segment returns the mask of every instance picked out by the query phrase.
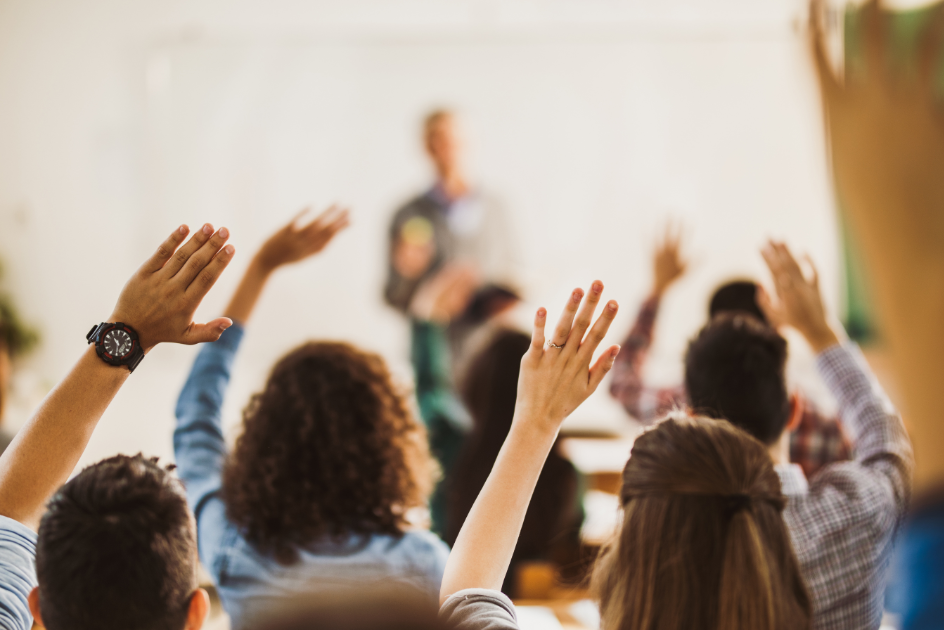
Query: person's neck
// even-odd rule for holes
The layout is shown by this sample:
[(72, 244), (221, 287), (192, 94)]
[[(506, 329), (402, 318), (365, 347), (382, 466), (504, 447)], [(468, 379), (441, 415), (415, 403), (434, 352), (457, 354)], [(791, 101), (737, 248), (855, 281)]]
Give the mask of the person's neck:
[(444, 194), (452, 201), (459, 199), (468, 194), (470, 188), (464, 176), (458, 171), (447, 171), (441, 170), (439, 173), (439, 184)]
[(786, 465), (790, 463), (790, 432), (785, 430), (777, 441), (768, 447), (768, 451), (775, 466), (780, 465)]

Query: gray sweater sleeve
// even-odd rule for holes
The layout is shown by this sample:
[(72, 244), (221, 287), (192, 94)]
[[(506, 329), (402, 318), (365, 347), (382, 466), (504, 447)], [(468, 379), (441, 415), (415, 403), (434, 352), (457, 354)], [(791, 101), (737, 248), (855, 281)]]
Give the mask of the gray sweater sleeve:
[(440, 609), (440, 618), (451, 630), (519, 630), (514, 605), (508, 597), (499, 591), (484, 589), (467, 589), (458, 592), (449, 597)]

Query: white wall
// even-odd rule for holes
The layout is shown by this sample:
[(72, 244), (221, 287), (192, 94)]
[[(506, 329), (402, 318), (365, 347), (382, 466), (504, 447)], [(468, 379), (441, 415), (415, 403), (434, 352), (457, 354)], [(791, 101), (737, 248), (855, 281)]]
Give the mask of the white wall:
[[(694, 269), (667, 301), (651, 373), (659, 380), (677, 379), (685, 340), (703, 321), (706, 297), (717, 283), (732, 275), (761, 275), (763, 268), (757, 249), (768, 236), (783, 237), (818, 260), (833, 305), (839, 296), (838, 257), (816, 97), (801, 37), (793, 27), (803, 3), (789, 1), (621, 3), (583, 0), (446, 2), (435, 0), (276, 2), (0, 1), (0, 251), (22, 310), (44, 328), (44, 347), (21, 366), (15, 424), (81, 352), (88, 327), (106, 317), (125, 278), (178, 223), (228, 225), (238, 257), (197, 315), (207, 319), (219, 313), (252, 251), (266, 234), (308, 202), (320, 206), (336, 200), (353, 206), (355, 224), (321, 259), (278, 276), (253, 321), (226, 416), (231, 423), (276, 356), (307, 336), (346, 338), (381, 352), (407, 377), (405, 325), (380, 301), (386, 221), (394, 206), (427, 183), (428, 174), (416, 137), (419, 118), (430, 105), (450, 104), (464, 113), (475, 178), (506, 200), (519, 238), (528, 298), (556, 310), (569, 289), (599, 276), (623, 306), (614, 340), (627, 328), (648, 286), (650, 240), (667, 216), (682, 217), (690, 227)], [(150, 354), (107, 414), (83, 461), (88, 462), (117, 451), (169, 455), (173, 404), (194, 350), (165, 346)], [(596, 420), (620, 417), (601, 395), (586, 414)]]

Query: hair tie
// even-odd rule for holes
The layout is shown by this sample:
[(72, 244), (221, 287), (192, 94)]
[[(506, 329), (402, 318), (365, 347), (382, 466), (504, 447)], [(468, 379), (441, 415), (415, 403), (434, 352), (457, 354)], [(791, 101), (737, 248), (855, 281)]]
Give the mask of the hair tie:
[(742, 510), (750, 508), (752, 504), (752, 499), (749, 495), (741, 493), (736, 494), (722, 496), (725, 500), (726, 510), (729, 517)]

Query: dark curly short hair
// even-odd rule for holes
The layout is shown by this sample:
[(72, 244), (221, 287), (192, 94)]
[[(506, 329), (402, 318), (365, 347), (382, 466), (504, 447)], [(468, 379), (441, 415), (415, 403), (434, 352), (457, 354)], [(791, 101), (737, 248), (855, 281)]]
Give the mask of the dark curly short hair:
[(423, 427), (416, 420), (405, 398), (395, 389), (383, 358), (343, 343), (310, 342), (289, 353), (275, 365), (262, 392), (253, 396), (244, 412), (244, 430), (224, 468), (222, 494), (230, 519), (258, 551), (286, 565), (298, 560), (298, 550), (320, 540), (354, 534), (401, 534), (406, 526), (406, 511), (426, 504), (435, 474)]
[(195, 529), (180, 481), (155, 459), (138, 455), (132, 457), (120, 455), (103, 460), (85, 469), (54, 495), (40, 524), (36, 549), (36, 570), (39, 586), (40, 609), (45, 627), (51, 630), (99, 630), (103, 628), (134, 628), (142, 630), (178, 630), (184, 627), (192, 596), (197, 586)]

